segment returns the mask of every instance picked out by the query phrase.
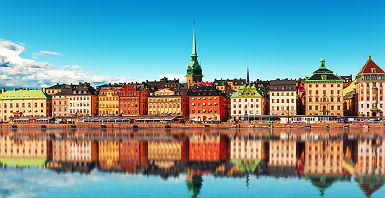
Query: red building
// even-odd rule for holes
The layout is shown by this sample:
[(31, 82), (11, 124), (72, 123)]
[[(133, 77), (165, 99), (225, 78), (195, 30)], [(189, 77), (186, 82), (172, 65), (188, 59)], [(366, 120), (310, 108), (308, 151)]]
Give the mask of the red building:
[(119, 94), (119, 110), (120, 114), (124, 116), (143, 115), (147, 115), (148, 113), (148, 95), (149, 93), (147, 89), (141, 86), (140, 86), (133, 84), (129, 84), (127, 85), (123, 85), (122, 91)]
[(228, 117), (228, 110), (230, 99), (223, 93), (215, 88), (211, 86), (201, 86), (193, 89), (189, 91), (189, 111), (190, 119), (196, 121), (227, 121)]
[(136, 171), (139, 166), (144, 167), (148, 166), (147, 165), (148, 153), (148, 143), (143, 141), (135, 140), (133, 140), (129, 139), (131, 140), (122, 140), (122, 142), (120, 142), (119, 149), (119, 156), (120, 164), (124, 171), (129, 172), (136, 172)]
[(228, 140), (227, 136), (223, 135), (215, 134), (195, 134), (197, 135), (192, 135), (189, 139), (189, 160), (192, 161), (219, 161), (228, 159), (229, 155), (228, 146)]

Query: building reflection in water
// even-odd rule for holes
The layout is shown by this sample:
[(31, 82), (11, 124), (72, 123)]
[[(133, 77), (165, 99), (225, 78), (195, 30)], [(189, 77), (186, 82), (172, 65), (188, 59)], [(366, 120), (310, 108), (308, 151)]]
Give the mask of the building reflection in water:
[(298, 177), (303, 177), (318, 189), (321, 197), (325, 195), (328, 188), (338, 181), (344, 180), (351, 181), (352, 177), (368, 198), (385, 184), (385, 146), (383, 137), (376, 135), (337, 135), (317, 136), (313, 134), (307, 134), (286, 136), (266, 134), (242, 134), (238, 133), (222, 134), (215, 132), (203, 131), (199, 133), (173, 135), (169, 133), (162, 134), (140, 133), (117, 133), (109, 132), (78, 133), (24, 133), (18, 132), (2, 133), (0, 139), (0, 162), (3, 167), (47, 167), (57, 171), (77, 171), (83, 173), (88, 173), (95, 167), (103, 171), (110, 171), (159, 175), (165, 179), (185, 174), (187, 191), (193, 197), (197, 198), (204, 183), (203, 177), (210, 174), (216, 177), (244, 177), (248, 186), (249, 176)]

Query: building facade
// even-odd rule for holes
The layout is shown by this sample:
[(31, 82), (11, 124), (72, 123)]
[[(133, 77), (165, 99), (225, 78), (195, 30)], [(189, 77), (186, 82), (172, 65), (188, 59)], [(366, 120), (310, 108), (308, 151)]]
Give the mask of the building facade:
[(266, 158), (266, 148), (263, 140), (259, 139), (258, 139), (254, 136), (242, 135), (238, 135), (231, 138), (230, 143), (230, 157), (233, 161), (233, 159), (244, 160), (265, 160)]
[(268, 164), (271, 166), (292, 166), (290, 167), (296, 166), (296, 148), (296, 141), (286, 140), (270, 140), (269, 145), (269, 160)]
[(358, 115), (363, 116), (367, 116), (382, 117), (385, 110), (384, 92), (385, 80), (385, 73), (380, 67), (375, 64), (370, 55), (368, 60), (356, 77), (355, 88), (357, 96), (358, 102), (357, 108), (358, 110)]
[(247, 84), (249, 85), (244, 84), (238, 91), (233, 93), (231, 97), (231, 116), (236, 119), (258, 116), (264, 115), (266, 112), (266, 99), (258, 92), (256, 88), (253, 84)]
[(344, 156), (343, 153), (343, 140), (337, 141), (305, 141), (305, 161), (304, 172), (305, 174), (324, 175), (329, 175), (342, 174), (342, 160)]
[(336, 75), (330, 70), (326, 68), (324, 59), (321, 59), (321, 64), (319, 69), (314, 72), (312, 76), (306, 78), (304, 84), (306, 93), (305, 96), (306, 111), (306, 115), (326, 115), (343, 116), (343, 81), (340, 77)]
[(123, 85), (122, 91), (119, 94), (119, 110), (121, 115), (126, 116), (147, 115), (148, 113), (148, 95), (149, 93), (147, 89), (133, 84), (128, 84), (130, 85)]
[(117, 85), (115, 86), (105, 86), (101, 87), (99, 93), (98, 97), (99, 101), (99, 116), (117, 116), (120, 114), (119, 111), (119, 97), (121, 90), (122, 92), (122, 87), (121, 85)]
[(227, 121), (228, 117), (228, 110), (229, 100), (224, 93), (210, 86), (202, 86), (194, 89), (190, 90), (188, 94), (189, 96), (189, 115), (191, 120), (198, 121)]
[(241, 79), (214, 79), (213, 85), (214, 84), (216, 88), (217, 89), (221, 91), (224, 92), (227, 90), (239, 91), (239, 88), (246, 84), (246, 79), (243, 79), (239, 78)]
[(286, 79), (282, 80), (279, 79), (270, 81), (270, 87), (269, 94), (270, 104), (269, 102), (270, 108), (270, 115), (281, 116), (293, 116), (297, 114), (297, 86), (296, 88), (297, 81), (295, 80), (290, 80)]
[(33, 117), (52, 116), (52, 97), (46, 93), (44, 88), (41, 90), (28, 90), (30, 89), (18, 90), (14, 89), (13, 91), (7, 91), (3, 89), (0, 95), (0, 110), (1, 120), (6, 122), (11, 117), (19, 117), (24, 116)]
[(151, 92), (150, 93), (148, 97), (148, 114), (154, 116), (179, 116), (188, 117), (188, 109), (189, 105), (188, 104), (188, 100), (187, 91), (183, 89), (162, 89), (157, 91)]
[(62, 90), (62, 91), (53, 95), (53, 103), (52, 101), (53, 115), (56, 116), (91, 116), (98, 115), (98, 96), (96, 90), (88, 83), (79, 83), (75, 88)]

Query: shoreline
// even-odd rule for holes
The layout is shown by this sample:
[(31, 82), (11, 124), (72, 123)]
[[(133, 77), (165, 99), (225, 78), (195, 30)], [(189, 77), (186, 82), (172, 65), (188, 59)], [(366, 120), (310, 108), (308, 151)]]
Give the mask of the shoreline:
[(1, 124), (0, 128), (4, 129), (15, 128), (50, 128), (54, 129), (73, 128), (89, 129), (106, 128), (126, 129), (135, 128), (146, 128), (150, 129), (161, 128), (179, 128), (183, 129), (192, 128), (222, 128), (226, 129), (235, 128), (261, 128), (265, 129), (272, 128), (338, 128), (385, 128), (385, 123), (327, 123), (299, 124), (298, 123), (292, 124), (270, 123), (242, 123), (238, 124), (230, 123), (208, 124), (200, 123), (137, 123), (133, 124), (121, 123), (87, 123), (65, 124), (49, 124), (45, 123), (11, 124), (7, 123), (5, 124)]

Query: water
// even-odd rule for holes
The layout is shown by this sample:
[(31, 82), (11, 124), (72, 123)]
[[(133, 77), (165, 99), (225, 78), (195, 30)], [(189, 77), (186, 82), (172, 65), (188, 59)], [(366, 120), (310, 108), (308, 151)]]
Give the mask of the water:
[(383, 129), (310, 129), (247, 129), (243, 130), (223, 129), (141, 129), (137, 130), (87, 129), (68, 130), (62, 129), (17, 129), (17, 130), (1, 130), (0, 148), (0, 197), (238, 197), (385, 197), (385, 166), (385, 148)]

